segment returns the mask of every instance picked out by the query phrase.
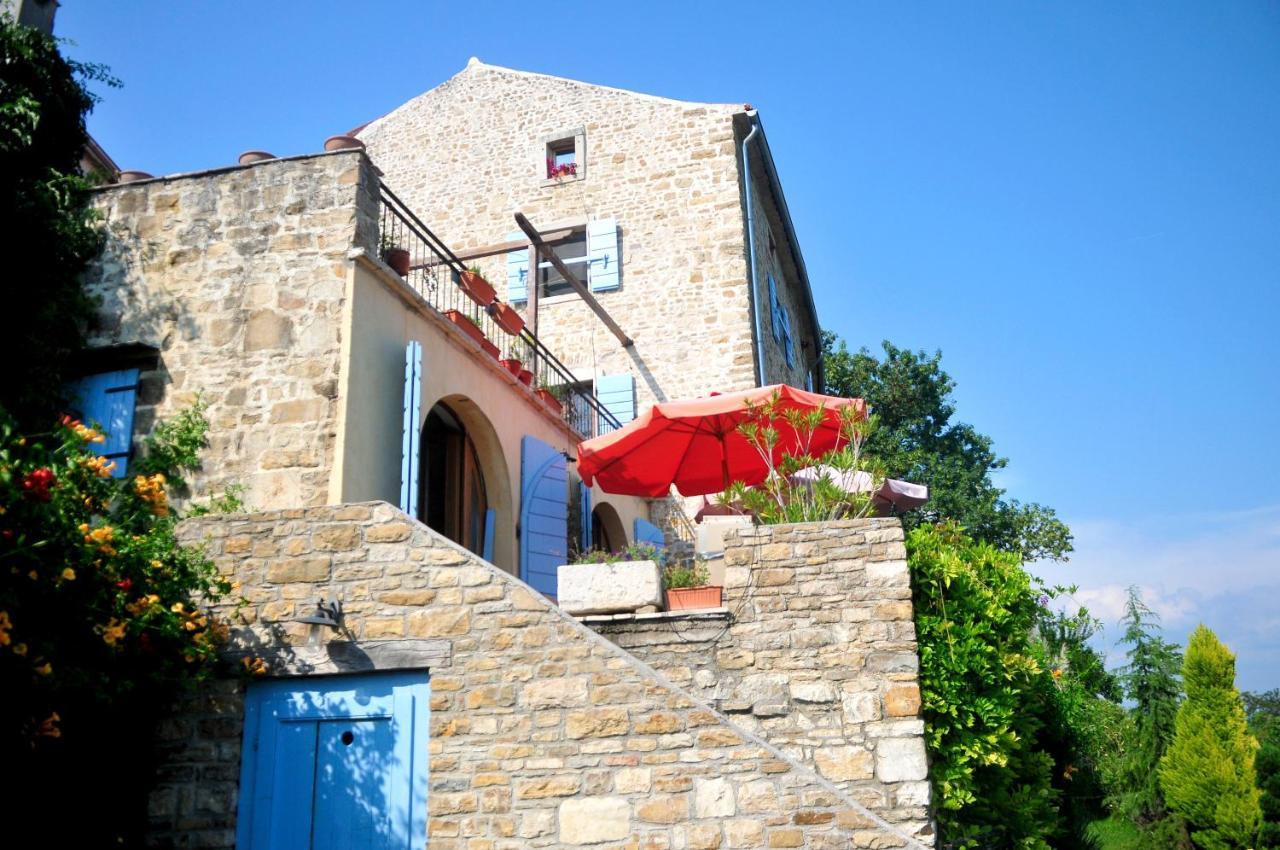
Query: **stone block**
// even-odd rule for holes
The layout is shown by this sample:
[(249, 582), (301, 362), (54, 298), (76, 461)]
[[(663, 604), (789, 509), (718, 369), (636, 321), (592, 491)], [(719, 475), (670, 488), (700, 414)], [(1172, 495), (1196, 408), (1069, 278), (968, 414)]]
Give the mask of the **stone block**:
[(534, 680), (523, 687), (522, 694), (522, 704), (529, 708), (575, 707), (587, 704), (588, 692), (586, 679), (581, 677)]
[(732, 787), (726, 778), (715, 778), (703, 779), (694, 779), (694, 817), (698, 819), (728, 817), (736, 814), (736, 805)]
[(884, 782), (899, 782), (927, 779), (927, 759), (923, 737), (881, 739), (876, 745), (875, 764), (875, 773), (877, 778)]
[(570, 712), (565, 721), (565, 734), (568, 739), (611, 737), (628, 734), (630, 726), (627, 710), (620, 708), (595, 708), (579, 712)]
[(467, 607), (453, 607), (451, 608), (432, 608), (411, 613), (408, 618), (408, 634), (415, 637), (440, 637), (466, 634), (471, 628), (471, 609)]
[(625, 799), (618, 797), (589, 797), (580, 799), (567, 800), (560, 804), (558, 813), (559, 825), (559, 839), (562, 843), (581, 846), (625, 839), (631, 834), (631, 807)]
[(269, 563), (267, 570), (267, 581), (274, 584), (307, 583), (315, 583), (329, 581), (331, 563), (328, 558), (313, 558), (311, 559), (294, 559)]
[(687, 794), (651, 797), (636, 805), (635, 813), (637, 818), (645, 823), (672, 824), (681, 823), (687, 820), (689, 816), (689, 799)]
[(873, 754), (863, 747), (852, 745), (817, 747), (814, 756), (814, 760), (820, 774), (826, 778), (835, 781), (846, 781), (872, 778), (874, 774)]
[(921, 706), (921, 697), (919, 687), (913, 683), (892, 685), (887, 691), (884, 698), (885, 712), (888, 717), (913, 717), (918, 714)]
[(631, 561), (612, 564), (591, 564), (561, 565), (557, 571), (557, 600), (561, 608), (569, 613), (577, 615), (630, 612), (647, 605), (659, 606), (662, 602), (660, 571), (656, 561)]

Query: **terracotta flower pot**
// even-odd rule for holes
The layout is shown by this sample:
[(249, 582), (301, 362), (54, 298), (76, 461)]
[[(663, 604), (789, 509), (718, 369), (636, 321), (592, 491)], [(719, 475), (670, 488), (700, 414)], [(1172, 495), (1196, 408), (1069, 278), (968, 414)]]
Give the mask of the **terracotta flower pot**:
[(401, 277), (405, 277), (409, 274), (411, 263), (411, 256), (409, 251), (403, 248), (387, 248), (383, 254), (384, 261)]
[(677, 610), (695, 610), (721, 607), (723, 587), (719, 586), (703, 586), (688, 588), (670, 588), (666, 589), (667, 609), (672, 611)]
[(153, 174), (138, 170), (127, 170), (120, 172), (117, 179), (117, 183), (130, 183), (153, 178)]
[(524, 371), (522, 361), (516, 358), (500, 359), (500, 364), (506, 369), (515, 377), (519, 378), (520, 374)]
[(492, 306), (492, 314), (496, 323), (507, 333), (513, 335), (518, 335), (525, 326), (525, 321), (520, 312), (505, 302), (497, 301)]
[(365, 144), (356, 137), (344, 134), (329, 136), (324, 143), (324, 150), (328, 152), (341, 150), (356, 149), (365, 149)]
[(563, 405), (557, 397), (545, 388), (540, 387), (535, 392), (539, 399), (549, 408), (554, 412), (558, 414), (562, 413), (563, 409)]
[(244, 152), (239, 155), (238, 162), (242, 165), (269, 160), (276, 159), (275, 155), (265, 151), (257, 150), (250, 150)]
[(497, 346), (486, 338), (483, 331), (478, 327), (470, 317), (457, 310), (448, 310), (443, 314), (457, 327), (474, 340), (489, 354), (497, 360), (500, 356), (500, 352)]
[(481, 307), (486, 307), (494, 301), (496, 294), (495, 288), (480, 275), (470, 271), (463, 271), (459, 278), (459, 284), (468, 297)]
[(517, 376), (519, 381), (526, 386), (532, 386), (533, 372), (530, 370), (522, 368)]

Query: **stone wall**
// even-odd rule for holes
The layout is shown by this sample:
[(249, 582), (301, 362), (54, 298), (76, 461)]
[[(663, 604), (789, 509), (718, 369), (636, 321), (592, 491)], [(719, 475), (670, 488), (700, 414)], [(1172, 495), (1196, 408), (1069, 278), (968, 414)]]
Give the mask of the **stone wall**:
[(800, 525), (761, 526), (733, 532), (726, 538), (725, 620), (706, 618), (684, 621), (590, 621), (589, 626), (729, 716), (736, 725), (752, 730), (926, 843), (933, 839), (928, 807), (930, 797), (920, 709), (917, 649), (902, 528), (899, 520), (883, 518)]
[[(386, 504), (373, 503), (193, 520), (182, 527), (185, 541), (204, 541), (223, 571), (242, 582), (249, 605), (238, 616), (233, 649), (267, 656), (276, 676), (332, 671), (339, 643), (309, 651), (304, 627), (291, 621), (320, 596), (343, 599), (360, 656), (376, 659), (378, 647), (404, 647), (386, 657), (401, 660), (417, 651), (431, 668), (429, 843), (432, 850), (473, 850), (585, 846), (687, 850), (775, 848), (919, 847), (841, 789), (567, 616), (522, 583), (460, 549)], [(233, 840), (243, 686), (228, 684), (178, 714), (166, 729), (166, 763), (152, 805), (155, 845), (231, 847)]]
[[(218, 492), (232, 482), (246, 486), (247, 503), (258, 508), (324, 504), (334, 460), (342, 304), (349, 271), (348, 249), (376, 245), (376, 198), (371, 163), (358, 152), (339, 152), (156, 179), (105, 188), (95, 193), (94, 205), (103, 217), (107, 239), (103, 254), (84, 274), (88, 290), (101, 304), (88, 343), (95, 348), (145, 347), (158, 352), (143, 368), (134, 430), (137, 435), (148, 433), (156, 419), (170, 416), (200, 396), (207, 402), (212, 429), (205, 473), (194, 478), (196, 492)], [(118, 368), (108, 350), (87, 365), (92, 372)]]
[[(639, 410), (656, 401), (748, 388), (756, 384), (738, 143), (744, 134), (743, 105), (684, 102), (473, 62), (456, 76), (363, 128), (359, 133), (392, 188), (456, 251), (497, 244), (517, 230), (512, 213), (522, 211), (542, 230), (585, 224), (589, 219), (616, 218), (620, 228), (621, 288), (595, 296), (636, 344), (625, 350), (577, 295), (561, 295), (540, 301), (538, 335), (580, 377), (629, 372), (635, 376)], [(571, 128), (584, 130), (583, 177), (559, 182), (545, 180), (545, 141), (548, 136)], [(506, 261), (502, 255), (475, 261), (505, 299)]]

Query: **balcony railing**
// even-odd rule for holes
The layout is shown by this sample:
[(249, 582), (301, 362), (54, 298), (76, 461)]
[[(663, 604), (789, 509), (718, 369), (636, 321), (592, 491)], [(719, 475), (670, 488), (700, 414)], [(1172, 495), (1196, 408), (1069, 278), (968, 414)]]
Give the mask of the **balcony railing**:
[(380, 182), (380, 245), (406, 249), (410, 255), (410, 267), (404, 283), (432, 307), (445, 315), (455, 311), (470, 319), (480, 330), (486, 340), (498, 349), (500, 357), (520, 360), (533, 376), (530, 386), (547, 390), (560, 403), (565, 421), (580, 435), (590, 437), (622, 427), (616, 417), (598, 401), (589, 382), (579, 381), (561, 361), (526, 327), (519, 335), (510, 335), (495, 322), (492, 308), (479, 307), (460, 286), (459, 279), (465, 267), (452, 251), (384, 184)]

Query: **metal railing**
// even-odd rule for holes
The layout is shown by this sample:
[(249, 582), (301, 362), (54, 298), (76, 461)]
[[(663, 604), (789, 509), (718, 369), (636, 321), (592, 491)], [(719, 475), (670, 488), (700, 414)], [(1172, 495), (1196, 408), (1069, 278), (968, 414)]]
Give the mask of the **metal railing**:
[(545, 390), (549, 404), (559, 404), (564, 419), (578, 434), (589, 437), (621, 427), (620, 421), (594, 397), (590, 383), (581, 381), (526, 327), (519, 335), (509, 334), (496, 323), (492, 304), (487, 308), (477, 305), (462, 288), (459, 281), (465, 267), (458, 257), (380, 180), (379, 249), (384, 255), (389, 248), (400, 248), (410, 252), (409, 270), (404, 283), (432, 307), (457, 324), (469, 319), (502, 359), (518, 359), (531, 374), (529, 385), (536, 390)]

